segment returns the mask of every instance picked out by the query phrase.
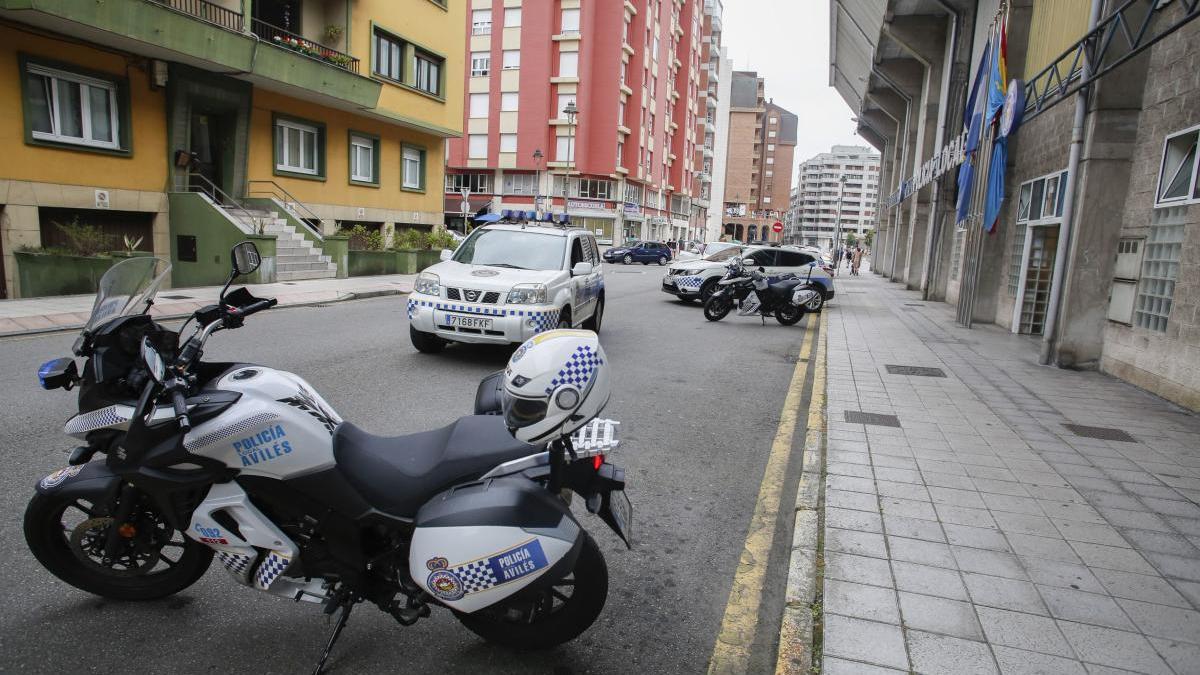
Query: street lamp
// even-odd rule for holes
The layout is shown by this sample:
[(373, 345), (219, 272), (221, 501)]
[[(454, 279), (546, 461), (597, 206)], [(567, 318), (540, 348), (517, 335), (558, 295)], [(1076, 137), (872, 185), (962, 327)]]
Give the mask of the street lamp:
[(569, 196), (569, 180), (574, 168), (574, 137), (576, 118), (578, 111), (574, 99), (568, 101), (562, 112), (567, 116), (568, 126), (568, 141), (567, 174), (564, 180), (564, 215), (569, 221), (569, 212), (568, 208)]
[(540, 191), (540, 185), (542, 166), (544, 155), (539, 147), (533, 153), (532, 157), (534, 161), (536, 170), (535, 197), (535, 211), (540, 219), (541, 214)]
[[(844, 174), (839, 177), (839, 192), (837, 212), (835, 221), (834, 246), (835, 252), (841, 245), (840, 241), (841, 237), (841, 222), (844, 192), (847, 178)], [(837, 276), (840, 265), (840, 259), (834, 268), (834, 276)]]

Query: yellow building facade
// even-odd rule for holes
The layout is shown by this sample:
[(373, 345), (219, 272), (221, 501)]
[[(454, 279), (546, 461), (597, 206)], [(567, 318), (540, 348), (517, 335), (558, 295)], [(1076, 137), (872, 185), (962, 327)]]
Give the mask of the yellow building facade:
[(0, 248), (4, 298), (46, 294), (46, 272), (30, 271), (70, 245), (80, 226), (100, 229), (113, 250), (129, 247), (172, 260), (175, 286), (215, 283), (227, 268), (228, 245), (245, 237), (257, 238), (278, 281), (345, 275), (344, 245), (331, 235), (356, 224), (381, 231), (389, 242), (396, 230), (441, 228), (444, 139), (461, 135), (465, 4), (438, 0), (173, 0), (0, 0), (0, 190)]

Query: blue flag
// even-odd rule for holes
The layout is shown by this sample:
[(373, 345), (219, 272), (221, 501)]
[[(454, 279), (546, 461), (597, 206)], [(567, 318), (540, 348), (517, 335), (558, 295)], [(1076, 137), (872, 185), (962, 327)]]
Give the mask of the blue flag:
[(960, 165), (958, 177), (957, 213), (956, 224), (966, 220), (970, 206), (973, 180), (973, 167), (971, 158), (969, 157)]
[(984, 48), (979, 66), (976, 72), (964, 112), (964, 124), (968, 129), (965, 152), (969, 154), (974, 152), (978, 147), (983, 125), (984, 108), (987, 104), (979, 105), (980, 91), (990, 79), (990, 64), (992, 53), (991, 38), (990, 36)]
[(1007, 154), (1007, 137), (1001, 137), (994, 140), (991, 162), (988, 169), (984, 210), (983, 228), (989, 233), (994, 231), (1005, 196), (1005, 188), (1004, 181), (1006, 172)]

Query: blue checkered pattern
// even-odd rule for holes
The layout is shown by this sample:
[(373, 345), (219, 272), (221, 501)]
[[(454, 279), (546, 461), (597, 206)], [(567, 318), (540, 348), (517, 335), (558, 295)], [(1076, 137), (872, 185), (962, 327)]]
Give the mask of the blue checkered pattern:
[(592, 349), (589, 345), (580, 345), (572, 354), (567, 362), (552, 380), (549, 387), (545, 390), (547, 395), (551, 394), (557, 387), (563, 384), (572, 384), (580, 390), (584, 390), (591, 379), (596, 367), (603, 364), (603, 360)]
[(497, 580), (487, 560), (485, 559), (454, 568), (450, 570), (462, 581), (464, 593), (473, 593), (489, 589), (497, 584)]
[(556, 309), (546, 310), (529, 310), (503, 309), (488, 307), (476, 307), (468, 305), (414, 299), (409, 298), (407, 308), (407, 315), (410, 321), (415, 318), (417, 308), (430, 308), (438, 310), (486, 316), (531, 318), (534, 322), (534, 332), (538, 333), (557, 328), (560, 310)]
[(698, 289), (702, 284), (704, 278), (700, 276), (686, 276), (682, 277), (676, 277), (675, 282), (677, 287), (681, 289), (688, 288)]
[(277, 551), (270, 551), (258, 568), (255, 579), (257, 587), (264, 590), (268, 589), (273, 581), (285, 571), (290, 564), (290, 558)]
[(216, 556), (221, 563), (227, 570), (239, 583), (246, 584), (248, 583), (247, 577), (250, 565), (253, 559), (252, 556), (222, 551), (218, 551)]

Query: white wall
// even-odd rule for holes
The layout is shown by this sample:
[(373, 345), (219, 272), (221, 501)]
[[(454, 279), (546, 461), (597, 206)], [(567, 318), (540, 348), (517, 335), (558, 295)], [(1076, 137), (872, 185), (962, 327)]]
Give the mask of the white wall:
[(705, 241), (715, 241), (721, 238), (724, 212), (725, 176), (728, 151), (729, 117), (733, 64), (732, 60), (728, 58), (728, 48), (722, 47), (721, 54), (718, 87), (718, 106), (716, 112), (716, 129), (714, 141), (713, 180), (711, 188)]

